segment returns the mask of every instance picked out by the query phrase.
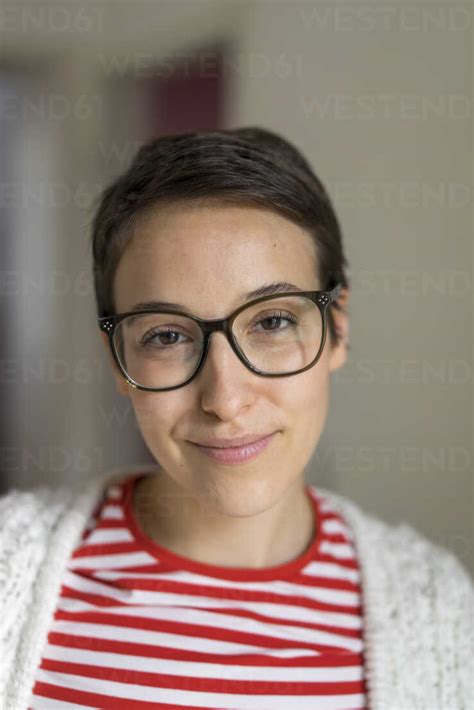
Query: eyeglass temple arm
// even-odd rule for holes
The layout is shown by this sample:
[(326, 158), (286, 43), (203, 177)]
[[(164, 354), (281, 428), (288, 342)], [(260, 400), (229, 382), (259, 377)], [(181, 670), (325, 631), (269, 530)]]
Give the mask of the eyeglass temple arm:
[(329, 295), (330, 302), (337, 300), (342, 290), (342, 285), (343, 284), (339, 283), (331, 289), (327, 291), (328, 297)]

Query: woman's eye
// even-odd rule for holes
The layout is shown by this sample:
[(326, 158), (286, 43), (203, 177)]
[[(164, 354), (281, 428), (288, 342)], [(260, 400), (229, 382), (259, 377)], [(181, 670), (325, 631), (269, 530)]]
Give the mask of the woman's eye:
[(278, 316), (272, 316), (266, 318), (259, 321), (259, 324), (263, 325), (264, 329), (267, 330), (272, 330), (277, 328), (275, 327), (281, 325), (282, 318)]
[(166, 331), (156, 332), (154, 333), (152, 332), (142, 337), (141, 343), (145, 345), (149, 344), (156, 345), (168, 346), (172, 345), (179, 344), (179, 336), (185, 337), (181, 333), (171, 330)]
[(257, 321), (257, 325), (262, 325), (264, 330), (271, 331), (277, 330), (281, 330), (280, 326), (283, 320), (290, 324), (298, 321), (293, 315), (289, 314), (274, 314), (262, 318)]

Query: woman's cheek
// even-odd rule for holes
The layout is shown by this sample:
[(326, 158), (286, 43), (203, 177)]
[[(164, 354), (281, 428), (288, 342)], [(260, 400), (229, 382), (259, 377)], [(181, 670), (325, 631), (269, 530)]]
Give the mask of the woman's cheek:
[[(299, 390), (300, 396), (299, 415), (301, 422), (301, 426), (309, 440), (315, 440), (315, 445), (319, 439), (327, 417), (329, 404), (329, 393), (330, 379), (327, 373), (319, 372), (305, 382), (301, 390)], [(311, 373), (310, 369), (307, 373)]]
[(182, 397), (177, 397), (175, 392), (163, 393), (150, 393), (138, 391), (132, 399), (132, 403), (139, 428), (146, 442), (153, 451), (168, 446), (179, 424), (190, 409), (186, 404)]
[(132, 398), (132, 404), (134, 409), (137, 422), (142, 433), (145, 438), (149, 435), (155, 435), (162, 431), (165, 422), (167, 409), (152, 393), (141, 392)]

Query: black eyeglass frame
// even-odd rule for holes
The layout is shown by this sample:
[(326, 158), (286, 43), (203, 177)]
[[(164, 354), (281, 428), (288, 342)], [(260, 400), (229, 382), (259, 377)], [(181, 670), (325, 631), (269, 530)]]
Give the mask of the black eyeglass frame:
[[(140, 390), (158, 392), (178, 389), (190, 383), (198, 374), (204, 365), (209, 348), (210, 336), (213, 332), (224, 332), (231, 347), (242, 363), (251, 371), (260, 376), (267, 377), (284, 377), (296, 375), (309, 369), (317, 363), (321, 355), (325, 345), (327, 330), (327, 307), (339, 297), (343, 285), (339, 283), (329, 289), (312, 291), (295, 291), (264, 296), (242, 305), (226, 318), (209, 320), (204, 320), (185, 311), (170, 308), (137, 310), (112, 315), (97, 317), (99, 329), (107, 334), (113, 357), (120, 371), (129, 385)], [(289, 296), (298, 296), (308, 298), (318, 306), (322, 317), (323, 330), (320, 348), (313, 361), (303, 368), (289, 373), (270, 373), (262, 372), (251, 363), (240, 348), (232, 332), (232, 325), (235, 319), (241, 312), (257, 303)], [(203, 334), (203, 346), (201, 355), (196, 368), (189, 378), (180, 385), (163, 388), (146, 387), (135, 382), (124, 369), (116, 351), (114, 340), (114, 335), (116, 328), (120, 322), (131, 316), (144, 315), (150, 313), (166, 313), (184, 316), (193, 320), (200, 328)]]

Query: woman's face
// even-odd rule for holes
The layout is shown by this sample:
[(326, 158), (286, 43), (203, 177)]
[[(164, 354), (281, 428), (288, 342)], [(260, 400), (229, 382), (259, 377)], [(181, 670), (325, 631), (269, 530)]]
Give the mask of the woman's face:
[[(261, 377), (247, 369), (233, 351), (224, 333), (212, 334), (206, 362), (193, 382), (176, 390), (161, 392), (142, 391), (130, 387), (114, 366), (119, 391), (130, 397), (145, 442), (163, 470), (185, 494), (203, 500), (212, 510), (231, 515), (246, 515), (270, 507), (289, 491), (300, 485), (304, 469), (318, 442), (327, 414), (329, 391), (329, 373), (342, 365), (346, 356), (344, 343), (332, 348), (328, 336), (322, 356), (314, 367), (295, 376), (276, 378)], [(314, 242), (306, 231), (275, 213), (258, 207), (210, 205), (190, 207), (186, 205), (162, 207), (144, 220), (120, 261), (114, 283), (116, 312), (131, 311), (138, 302), (161, 300), (181, 304), (192, 314), (205, 319), (225, 318), (243, 303), (248, 292), (274, 282), (289, 282), (305, 290), (318, 290)], [(190, 442), (204, 441), (209, 437), (231, 438), (251, 434), (257, 438), (278, 431), (266, 449), (255, 459), (235, 465), (222, 464), (209, 458)], [(345, 333), (345, 317), (337, 313), (339, 330)]]

